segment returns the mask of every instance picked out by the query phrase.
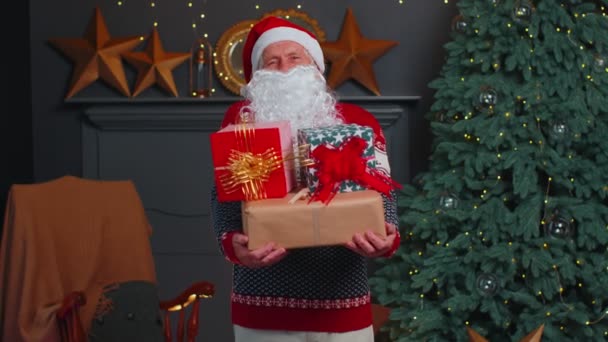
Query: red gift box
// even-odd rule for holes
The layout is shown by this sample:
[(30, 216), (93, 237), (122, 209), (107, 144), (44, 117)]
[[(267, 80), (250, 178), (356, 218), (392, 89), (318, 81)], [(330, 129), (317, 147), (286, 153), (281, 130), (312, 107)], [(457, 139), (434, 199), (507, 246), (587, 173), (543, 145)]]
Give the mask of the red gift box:
[(210, 135), (210, 139), (215, 181), (219, 201), (245, 201), (269, 198), (283, 198), (295, 185), (295, 173), (293, 165), (293, 141), (289, 121), (278, 121), (266, 123), (253, 123), (229, 125), (222, 129)]

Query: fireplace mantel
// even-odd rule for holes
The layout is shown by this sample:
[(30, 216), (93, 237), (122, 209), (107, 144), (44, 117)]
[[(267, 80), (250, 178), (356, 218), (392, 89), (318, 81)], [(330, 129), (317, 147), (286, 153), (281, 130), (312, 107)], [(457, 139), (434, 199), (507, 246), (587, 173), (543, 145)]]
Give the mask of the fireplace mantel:
[[(104, 130), (181, 130), (207, 131), (218, 128), (225, 111), (231, 104), (242, 99), (239, 97), (212, 97), (204, 99), (190, 98), (74, 98), (67, 100), (65, 104), (84, 107), (83, 113), (91, 123), (99, 129)], [(342, 101), (359, 105), (374, 114), (383, 127), (389, 127), (419, 102), (421, 96), (352, 96), (339, 98)]]

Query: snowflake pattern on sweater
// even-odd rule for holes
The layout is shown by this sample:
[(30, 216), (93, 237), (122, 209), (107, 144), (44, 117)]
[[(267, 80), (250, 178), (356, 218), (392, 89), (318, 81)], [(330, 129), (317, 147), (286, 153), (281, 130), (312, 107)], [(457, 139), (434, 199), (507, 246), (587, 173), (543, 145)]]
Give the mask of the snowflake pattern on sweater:
[[(342, 246), (329, 246), (325, 247), (303, 248), (290, 250), (285, 258), (276, 264), (263, 268), (253, 269), (234, 263), (232, 302), (255, 307), (267, 307), (322, 310), (358, 307), (370, 303), (370, 292), (368, 284), (367, 265), (366, 258)], [(242, 226), (241, 211), (241, 202), (218, 202), (214, 186), (211, 195), (214, 229), (218, 238), (219, 247), (223, 251), (222, 237), (231, 232), (240, 231)], [(383, 195), (386, 221), (397, 226), (396, 193), (390, 198)]]
[[(335, 332), (357, 330), (372, 324), (370, 291), (368, 281), (367, 259), (343, 246), (332, 246), (292, 249), (280, 262), (267, 267), (252, 269), (241, 265), (235, 256), (230, 239), (233, 233), (242, 231), (241, 202), (218, 202), (216, 189), (212, 186), (211, 203), (213, 228), (216, 234), (219, 247), (226, 258), (233, 263), (232, 314), (232, 322), (249, 328), (312, 331), (331, 331)], [(346, 122), (370, 123), (375, 125), (376, 138), (374, 147), (379, 169), (390, 174), (384, 139), (381, 129), (371, 114), (359, 108), (347, 104), (340, 107), (348, 116)], [(397, 227), (398, 221), (396, 200), (397, 194), (393, 191), (390, 197), (382, 195), (385, 213), (385, 221)]]

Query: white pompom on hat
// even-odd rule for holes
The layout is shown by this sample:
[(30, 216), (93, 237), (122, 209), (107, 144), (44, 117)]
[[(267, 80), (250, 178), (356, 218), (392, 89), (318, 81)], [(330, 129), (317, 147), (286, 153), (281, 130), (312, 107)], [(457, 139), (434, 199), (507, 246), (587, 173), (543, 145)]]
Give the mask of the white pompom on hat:
[(252, 73), (256, 71), (259, 65), (260, 59), (265, 48), (274, 43), (281, 41), (293, 41), (303, 46), (310, 54), (321, 72), (325, 70), (324, 58), (322, 49), (315, 35), (304, 28), (292, 22), (282, 18), (270, 16), (261, 20), (252, 27), (243, 48), (243, 67), (245, 79), (248, 83), (251, 78)]

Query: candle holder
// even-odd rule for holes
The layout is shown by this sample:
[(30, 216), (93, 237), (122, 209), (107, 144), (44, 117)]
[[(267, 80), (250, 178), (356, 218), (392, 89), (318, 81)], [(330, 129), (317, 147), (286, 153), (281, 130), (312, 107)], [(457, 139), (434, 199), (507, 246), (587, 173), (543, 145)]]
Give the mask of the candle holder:
[(195, 40), (191, 49), (191, 58), (189, 74), (190, 74), (190, 93), (192, 97), (206, 98), (211, 96), (212, 90), (212, 74), (213, 52), (212, 46), (206, 37), (202, 37)]

